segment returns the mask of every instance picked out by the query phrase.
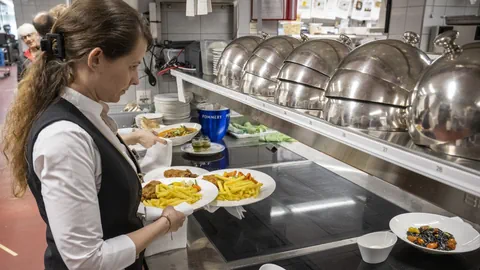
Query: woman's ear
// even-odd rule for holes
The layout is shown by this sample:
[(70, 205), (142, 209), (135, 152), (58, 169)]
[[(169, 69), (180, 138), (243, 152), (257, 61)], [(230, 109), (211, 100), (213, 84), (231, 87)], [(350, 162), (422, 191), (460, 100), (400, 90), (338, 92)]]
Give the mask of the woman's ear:
[(97, 47), (97, 48), (94, 49), (89, 53), (87, 63), (89, 68), (93, 70), (94, 70), (98, 69), (103, 59), (103, 53), (102, 49)]

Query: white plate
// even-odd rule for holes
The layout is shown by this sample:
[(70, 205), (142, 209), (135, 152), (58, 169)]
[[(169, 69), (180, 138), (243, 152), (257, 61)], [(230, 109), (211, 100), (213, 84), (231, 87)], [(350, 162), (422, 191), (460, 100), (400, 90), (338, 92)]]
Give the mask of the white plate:
[[(200, 200), (193, 204), (190, 206), (195, 210), (202, 208), (214, 201), (218, 194), (218, 190), (216, 186), (208, 181), (202, 180), (197, 180), (197, 184), (201, 187), (201, 191), (199, 193), (203, 196)], [(194, 181), (196, 179), (188, 178), (165, 178), (161, 179), (152, 179), (157, 180), (164, 184), (168, 185), (174, 182), (190, 181)], [(154, 207), (147, 206), (148, 211), (154, 211), (158, 209), (161, 211), (163, 209)], [(149, 183), (145, 181), (142, 185), (143, 188), (144, 186)], [(140, 204), (141, 208), (145, 207), (142, 202)]]
[[(274, 179), (268, 175), (262, 172), (254, 170), (246, 169), (229, 169), (225, 170), (221, 170), (215, 171), (205, 174), (206, 175), (217, 175), (215, 174), (222, 175), (226, 172), (228, 173), (234, 171), (241, 172), (245, 175), (249, 173), (252, 175), (255, 180), (263, 184), (263, 186), (261, 187), (259, 196), (256, 198), (250, 198), (237, 201), (218, 201), (216, 200), (209, 205), (221, 207), (231, 207), (242, 206), (252, 204), (260, 201), (270, 196), (274, 191), (276, 187), (276, 183)], [(204, 175), (200, 175), (197, 179), (202, 180)]]
[(175, 128), (179, 128), (180, 126), (184, 126), (188, 128), (193, 128), (197, 130), (197, 131), (185, 136), (169, 138), (172, 142), (172, 146), (177, 146), (182, 145), (190, 141), (199, 133), (201, 129), (201, 125), (200, 124), (192, 123), (180, 123), (182, 124), (178, 124), (170, 125), (160, 129), (155, 129), (156, 133), (160, 133), (167, 130)]
[(200, 152), (195, 152), (193, 148), (192, 144), (187, 144), (182, 146), (181, 149), (182, 151), (191, 155), (202, 156), (209, 156), (214, 155), (220, 153), (225, 150), (225, 146), (215, 143), (211, 143), (211, 146), (209, 150)]
[(267, 131), (260, 133), (248, 134), (241, 134), (235, 133), (229, 130), (228, 133), (232, 135), (234, 137), (238, 139), (252, 138), (264, 136), (270, 134), (276, 133), (278, 131), (269, 129)]
[[(390, 220), (390, 229), (401, 239), (410, 245), (429, 253), (436, 254), (450, 254), (470, 252), (480, 248), (480, 235), (474, 228), (457, 217), (453, 218), (450, 218), (439, 215), (426, 213), (407, 213), (396, 216)], [(427, 225), (438, 228), (441, 230), (452, 234), (457, 242), (456, 249), (451, 251), (445, 251), (430, 249), (415, 244), (407, 240), (407, 232), (409, 227), (416, 227), (416, 228)]]
[(149, 182), (156, 179), (165, 179), (164, 172), (170, 169), (183, 170), (189, 170), (194, 174), (201, 175), (206, 174), (209, 172), (206, 170), (201, 168), (185, 166), (176, 166), (172, 167), (166, 167), (158, 168), (154, 170), (151, 171), (144, 176), (144, 180), (145, 182)]

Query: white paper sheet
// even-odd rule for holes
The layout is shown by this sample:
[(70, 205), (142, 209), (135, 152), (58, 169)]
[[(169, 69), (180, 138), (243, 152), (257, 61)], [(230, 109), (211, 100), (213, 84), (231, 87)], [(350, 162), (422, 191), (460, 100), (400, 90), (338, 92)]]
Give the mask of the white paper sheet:
[(336, 15), (336, 10), (337, 0), (313, 0), (312, 6), (311, 15), (312, 18), (331, 19), (335, 19)]
[(310, 19), (311, 17), (312, 4), (312, 0), (298, 0), (297, 8), (297, 12), (298, 12), (297, 16), (300, 16), (301, 19)]

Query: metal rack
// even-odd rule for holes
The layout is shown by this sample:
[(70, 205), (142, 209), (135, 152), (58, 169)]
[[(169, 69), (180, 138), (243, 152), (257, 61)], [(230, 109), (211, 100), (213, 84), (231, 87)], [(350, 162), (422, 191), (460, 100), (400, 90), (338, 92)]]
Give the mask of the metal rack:
[(214, 83), (214, 77), (191, 74), (173, 70), (172, 75), (176, 77), (179, 94), (181, 98), (186, 89), (208, 97), (210, 101), (220, 103), (268, 125), (295, 138), (304, 143), (321, 151), (328, 147), (319, 143), (319, 139), (311, 138), (317, 135), (322, 136), (338, 143), (342, 146), (347, 146), (407, 170), (467, 193), (476, 196), (480, 196), (480, 162), (455, 158), (444, 155), (435, 154), (428, 149), (417, 147), (407, 139), (405, 141), (405, 133), (396, 134), (404, 139), (393, 143), (391, 139), (382, 139), (382, 136), (374, 136), (355, 130), (335, 126), (327, 122), (292, 109), (279, 106), (268, 101), (229, 89)]

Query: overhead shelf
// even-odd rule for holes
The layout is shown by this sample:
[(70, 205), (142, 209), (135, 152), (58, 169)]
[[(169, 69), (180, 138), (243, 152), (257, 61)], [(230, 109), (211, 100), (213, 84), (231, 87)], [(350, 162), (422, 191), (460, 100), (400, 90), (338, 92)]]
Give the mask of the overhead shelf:
[(411, 143), (396, 143), (357, 130), (335, 126), (325, 121), (308, 115), (290, 108), (286, 108), (256, 97), (247, 95), (216, 84), (212, 76), (201, 76), (185, 73), (181, 71), (172, 70), (171, 74), (176, 77), (180, 99), (184, 94), (184, 82), (188, 82), (201, 88), (212, 92), (234, 101), (248, 106), (277, 118), (331, 139), (391, 163), (471, 194), (480, 197), (480, 162), (436, 154), (425, 148), (418, 147)]

